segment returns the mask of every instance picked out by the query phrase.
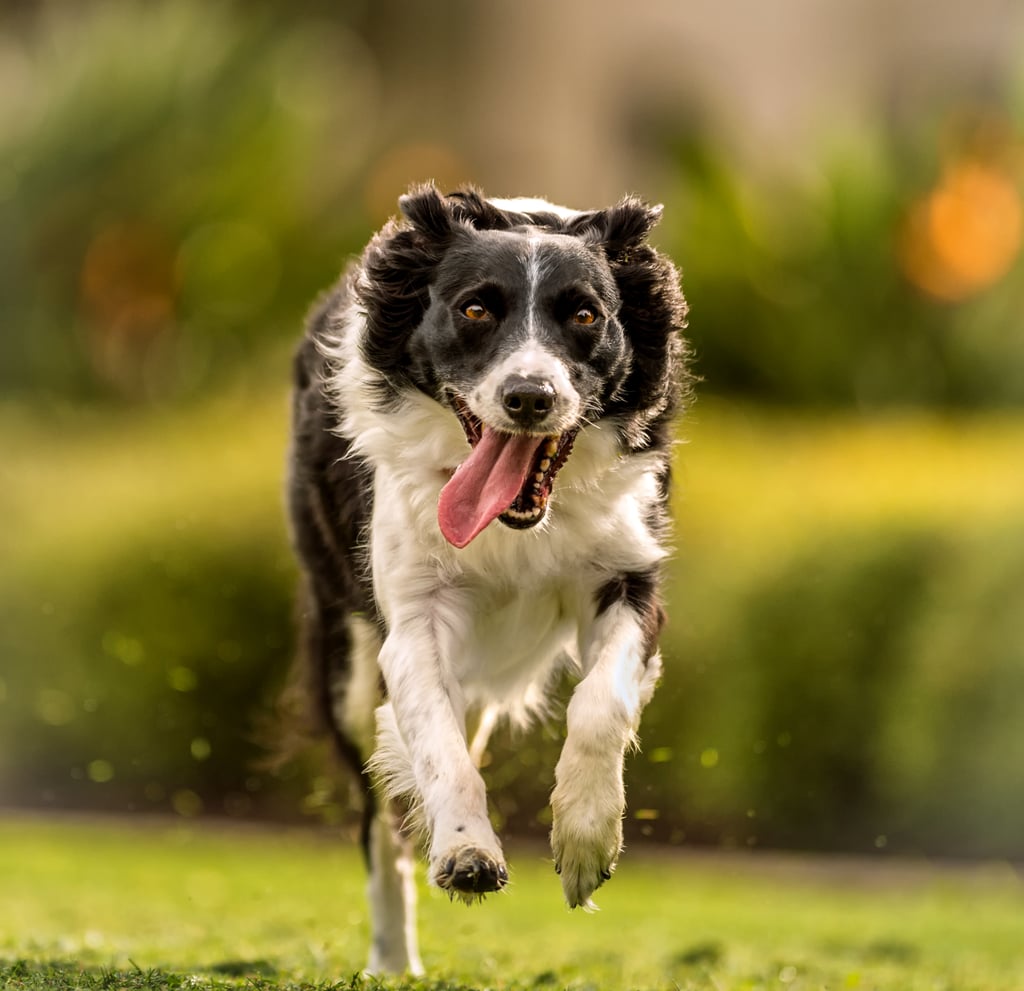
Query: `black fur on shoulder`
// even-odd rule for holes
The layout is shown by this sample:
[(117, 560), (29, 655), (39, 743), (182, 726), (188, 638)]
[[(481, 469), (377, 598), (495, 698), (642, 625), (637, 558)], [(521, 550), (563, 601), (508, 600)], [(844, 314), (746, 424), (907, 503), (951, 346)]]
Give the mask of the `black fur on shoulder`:
[(667, 616), (659, 590), (660, 571), (657, 567), (646, 571), (621, 574), (610, 580), (597, 592), (597, 608), (599, 616), (619, 600), (625, 602), (639, 618), (644, 634), (645, 650), (648, 656), (653, 655), (657, 648), (658, 638), (666, 622)]

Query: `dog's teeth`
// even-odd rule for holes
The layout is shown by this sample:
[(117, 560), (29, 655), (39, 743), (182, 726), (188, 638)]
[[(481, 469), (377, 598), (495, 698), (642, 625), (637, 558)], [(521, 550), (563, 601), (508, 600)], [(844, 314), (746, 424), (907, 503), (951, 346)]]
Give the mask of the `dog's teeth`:
[(544, 446), (544, 452), (549, 458), (552, 457), (556, 454), (558, 447), (558, 437), (549, 437)]
[(538, 483), (543, 482), (544, 476), (543, 471), (539, 471), (534, 474), (534, 480)]
[(537, 519), (541, 515), (542, 509), (539, 496), (533, 496), (534, 508), (526, 511), (522, 511), (511, 508), (507, 510), (505, 515), (517, 520), (525, 521)]
[[(551, 458), (543, 458), (539, 464), (539, 468), (541, 469), (541, 472), (546, 472), (550, 468), (551, 462)], [(541, 473), (536, 476), (540, 481), (543, 477)]]

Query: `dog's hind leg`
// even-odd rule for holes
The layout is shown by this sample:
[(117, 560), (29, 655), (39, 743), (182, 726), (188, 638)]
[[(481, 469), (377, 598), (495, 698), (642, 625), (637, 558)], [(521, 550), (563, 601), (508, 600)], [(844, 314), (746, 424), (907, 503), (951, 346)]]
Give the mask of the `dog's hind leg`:
[[(411, 838), (403, 829), (404, 814), (394, 801), (378, 798), (376, 789), (366, 792), (362, 842), (368, 872), (367, 898), (371, 919), (371, 943), (367, 972), (373, 974), (424, 974), (418, 951), (413, 845)], [(360, 616), (352, 615), (346, 621), (350, 652), (350, 665), (347, 680), (335, 690), (334, 717), (340, 731), (354, 741), (364, 758), (373, 751), (375, 732), (375, 710), (380, 701), (380, 674), (377, 662), (381, 641), (376, 626)], [(359, 768), (365, 782), (365, 759)]]
[(490, 737), (499, 717), (499, 710), (497, 706), (485, 706), (480, 713), (476, 726), (470, 738), (469, 754), (474, 766), (479, 769), (482, 764)]
[[(416, 905), (415, 860), (411, 838), (403, 829), (404, 814), (394, 801), (378, 798), (374, 790), (365, 797), (371, 814), (364, 818), (363, 847), (368, 871), (367, 898), (371, 919), (371, 943), (367, 972), (371, 974), (424, 974), (418, 951)], [(349, 616), (347, 622), (351, 648), (351, 669), (344, 691), (337, 694), (335, 716), (348, 735), (357, 740), (360, 751), (367, 756), (372, 751), (375, 733), (375, 710), (380, 700), (380, 673), (376, 662), (381, 642), (376, 626), (359, 616)]]
[(368, 858), (369, 876), (367, 891), (371, 917), (371, 946), (367, 972), (374, 975), (408, 973), (418, 976), (424, 973), (418, 950), (416, 908), (415, 860), (411, 840), (402, 830), (398, 811), (388, 802), (382, 804), (369, 826)]
[(371, 943), (367, 971), (376, 974), (424, 973), (417, 948), (414, 864), (411, 840), (401, 832), (399, 817), (388, 800), (379, 801), (365, 765), (374, 743), (375, 709), (380, 700), (380, 675), (376, 659), (381, 640), (374, 624), (360, 616), (334, 607), (318, 607), (316, 597), (309, 593), (303, 621), (305, 648), (311, 663), (315, 698), (320, 720), (326, 724), (336, 754), (357, 777), (363, 808), (360, 841), (368, 873), (367, 898), (371, 919)]

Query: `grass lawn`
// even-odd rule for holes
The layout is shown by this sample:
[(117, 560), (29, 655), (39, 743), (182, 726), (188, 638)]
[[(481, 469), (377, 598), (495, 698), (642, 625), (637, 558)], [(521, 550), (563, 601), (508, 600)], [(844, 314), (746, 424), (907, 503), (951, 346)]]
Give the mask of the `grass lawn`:
[[(420, 937), (429, 980), (387, 982), (387, 986), (559, 989), (697, 988), (721, 991), (851, 989), (1019, 991), (1024, 985), (1024, 883), (1006, 864), (953, 869), (883, 860), (872, 862), (751, 855), (715, 855), (630, 849), (613, 881), (600, 894), (601, 912), (589, 915), (564, 909), (555, 876), (541, 848), (511, 848), (511, 890), (468, 909), (423, 888)], [(87, 821), (10, 817), (0, 820), (0, 988), (122, 988), (376, 988), (377, 982), (358, 977), (367, 937), (360, 858), (352, 847), (320, 833), (167, 822)]]

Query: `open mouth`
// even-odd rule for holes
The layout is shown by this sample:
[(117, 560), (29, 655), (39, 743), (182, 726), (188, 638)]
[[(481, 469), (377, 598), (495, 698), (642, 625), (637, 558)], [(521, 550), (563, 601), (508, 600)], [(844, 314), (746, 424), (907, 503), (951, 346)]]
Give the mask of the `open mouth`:
[(570, 454), (578, 429), (573, 428), (560, 434), (548, 435), (506, 433), (484, 425), (471, 411), (463, 399), (453, 393), (450, 403), (462, 426), (472, 450), (442, 491), (438, 511), (439, 524), (444, 535), (454, 546), (464, 547), (495, 518), (513, 529), (527, 529), (539, 523), (545, 514), (555, 478)]

